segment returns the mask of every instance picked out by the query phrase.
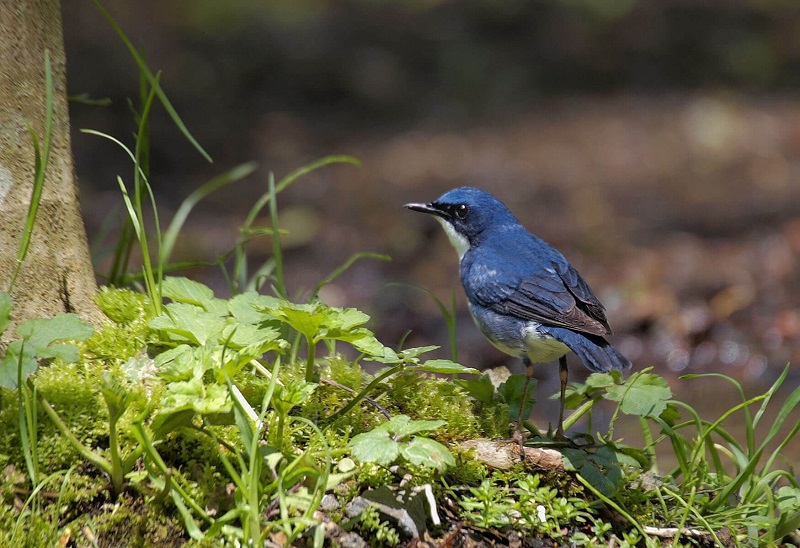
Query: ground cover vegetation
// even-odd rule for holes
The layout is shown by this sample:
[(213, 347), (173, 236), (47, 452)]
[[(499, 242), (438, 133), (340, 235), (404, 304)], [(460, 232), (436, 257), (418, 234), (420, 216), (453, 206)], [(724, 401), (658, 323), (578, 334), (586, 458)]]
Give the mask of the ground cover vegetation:
[[(73, 314), (22, 322), (0, 357), (0, 546), (118, 546), (419, 545), (424, 542), (452, 545), (693, 546), (765, 546), (796, 542), (800, 518), (800, 491), (795, 472), (780, 454), (800, 428), (796, 420), (800, 388), (795, 388), (779, 406), (772, 401), (789, 369), (763, 394), (749, 397), (733, 379), (716, 375), (713, 382), (733, 383), (742, 399), (714, 419), (702, 418), (686, 403), (674, 400), (666, 380), (645, 367), (624, 378), (617, 373), (597, 374), (569, 387), (567, 429), (581, 423), (586, 431), (558, 441), (526, 424), (531, 437), (523, 457), (507, 439), (522, 401), (523, 374), (498, 380), (457, 363), (451, 340), (452, 360), (425, 357), (438, 347), (406, 348), (381, 342), (369, 328), (369, 317), (357, 309), (332, 307), (320, 300), (320, 289), (344, 273), (357, 259), (387, 260), (383, 255), (354, 254), (310, 291), (293, 288), (285, 276), (278, 195), (309, 172), (334, 163), (358, 163), (348, 156), (328, 156), (278, 180), (269, 173), (265, 190), (243, 222), (234, 248), (208, 263), (225, 271), (232, 297), (224, 300), (195, 280), (166, 274), (180, 267), (169, 260), (182, 225), (198, 200), (256, 171), (249, 163), (210, 180), (187, 199), (163, 231), (150, 182), (148, 122), (154, 105), (160, 104), (199, 150), (140, 53), (111, 20), (139, 66), (142, 82), (138, 103), (131, 102), (137, 127), (132, 147), (109, 135), (91, 132), (123, 148), (131, 158), (132, 175), (118, 181), (127, 216), (104, 287), (95, 299), (110, 321), (97, 330)], [(635, 448), (613, 434), (621, 416), (635, 417), (646, 442)], [(512, 459), (500, 464), (479, 454), (474, 441), (487, 439), (491, 448), (511, 448)], [(37, 192), (46, 181), (48, 136), (32, 136), (46, 151), (36, 159)], [(592, 413), (604, 401), (613, 407), (611, 420), (601, 431), (593, 426)], [(248, 263), (249, 247), (271, 245), (272, 256), (259, 266)], [(0, 292), (0, 331), (5, 331), (13, 306), (8, 291)], [(736, 439), (728, 425), (744, 424), (745, 440)], [(440, 302), (451, 336), (454, 315)], [(361, 368), (366, 361), (381, 365), (373, 375)], [(131, 267), (135, 249), (143, 259), (141, 269)], [(30, 227), (37, 212), (33, 195)], [(680, 382), (699, 382), (696, 374)]]

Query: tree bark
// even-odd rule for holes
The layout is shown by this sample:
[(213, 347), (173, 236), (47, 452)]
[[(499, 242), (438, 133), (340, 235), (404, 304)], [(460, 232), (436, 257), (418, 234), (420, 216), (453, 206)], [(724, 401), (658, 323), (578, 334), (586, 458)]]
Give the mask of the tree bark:
[[(50, 52), (54, 90), (54, 111), (51, 146), (40, 207), (31, 238), (29, 251), (11, 293), (13, 301), (12, 326), (26, 319), (51, 316), (65, 312), (75, 312), (96, 325), (102, 321), (102, 315), (93, 300), (97, 287), (80, 210), (71, 149), (66, 88), (66, 67), (60, 6), (59, 0), (0, 0), (0, 136), (0, 290), (7, 290), (17, 262), (16, 255), (25, 225), (34, 179), (34, 148), (28, 128), (29, 124), (41, 141), (45, 133), (46, 99), (44, 61), (46, 48)], [(14, 333), (11, 327), (6, 333), (5, 338)]]

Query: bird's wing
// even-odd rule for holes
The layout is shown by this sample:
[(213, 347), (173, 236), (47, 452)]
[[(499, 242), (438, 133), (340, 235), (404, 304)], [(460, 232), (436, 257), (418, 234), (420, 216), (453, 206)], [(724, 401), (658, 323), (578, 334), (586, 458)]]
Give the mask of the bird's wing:
[[(499, 313), (592, 334), (602, 336), (612, 334), (603, 307), (594, 295), (588, 285), (576, 270), (564, 260), (541, 264), (534, 269), (510, 271), (506, 268), (497, 269), (489, 268), (479, 262), (471, 264), (475, 275), (468, 277), (476, 283), (471, 284), (471, 292), (479, 303)], [(502, 269), (503, 275), (495, 274)]]

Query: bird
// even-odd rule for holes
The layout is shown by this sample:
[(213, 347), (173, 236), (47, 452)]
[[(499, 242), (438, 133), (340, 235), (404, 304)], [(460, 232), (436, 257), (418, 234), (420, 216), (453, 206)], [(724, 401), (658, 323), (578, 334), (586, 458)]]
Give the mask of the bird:
[(464, 186), (450, 190), (430, 203), (407, 203), (404, 208), (432, 215), (442, 226), (458, 255), (460, 276), (471, 316), (484, 336), (497, 348), (512, 357), (521, 358), (526, 368), (526, 377), (515, 436), (521, 440), (521, 427), (529, 383), (534, 371), (533, 364), (559, 361), (560, 407), (556, 437), (563, 439), (564, 402), (568, 378), (567, 354), (572, 351), (591, 372), (629, 369), (632, 363), (606, 340), (612, 333), (604, 308), (587, 283), (561, 252), (526, 229), (506, 205), (489, 192), (475, 187)]

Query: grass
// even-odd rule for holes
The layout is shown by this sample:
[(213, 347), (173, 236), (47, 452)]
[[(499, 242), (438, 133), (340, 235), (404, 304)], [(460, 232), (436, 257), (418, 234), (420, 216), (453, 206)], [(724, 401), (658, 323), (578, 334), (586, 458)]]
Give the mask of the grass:
[[(96, 299), (112, 322), (98, 333), (72, 315), (22, 323), (0, 361), (0, 428), (10, 440), (0, 451), (0, 545), (9, 546), (69, 544), (104, 546), (125, 538), (133, 545), (324, 545), (321, 515), (345, 532), (359, 533), (371, 546), (396, 546), (408, 540), (378, 504), (352, 518), (344, 509), (357, 497), (377, 497), (383, 485), (403, 490), (408, 512), (426, 495), (447, 519), (435, 526), (432, 512), (422, 510), (421, 526), (439, 540), (463, 533), (501, 543), (513, 535), (581, 546), (661, 546), (665, 538), (674, 545), (774, 546), (800, 526), (800, 490), (794, 469), (783, 469), (782, 452), (796, 435), (800, 387), (778, 405), (774, 397), (787, 378), (788, 368), (764, 394), (749, 397), (735, 380), (716, 374), (714, 381), (731, 383), (741, 400), (714, 420), (701, 417), (689, 404), (675, 400), (665, 379), (645, 368), (624, 379), (618, 374), (596, 374), (569, 389), (570, 425), (590, 416), (601, 400), (615, 407), (607, 430), (576, 435), (569, 443), (535, 435), (530, 444), (561, 451), (565, 470), (541, 470), (523, 461), (506, 470), (493, 469), (459, 446), (468, 439), (507, 437), (521, 399), (521, 375), (498, 386), (457, 362), (453, 311), (437, 300), (449, 329), (452, 361), (425, 357), (436, 346), (402, 349), (385, 346), (368, 327), (369, 317), (356, 309), (332, 307), (319, 300), (319, 290), (362, 258), (386, 260), (381, 254), (355, 254), (319, 283), (305, 300), (294, 300), (284, 270), (278, 200), (281, 192), (311, 171), (336, 163), (358, 164), (348, 156), (328, 156), (278, 179), (269, 173), (264, 190), (244, 220), (233, 249), (208, 263), (223, 269), (233, 297), (223, 300), (199, 282), (165, 275), (179, 267), (169, 261), (185, 221), (197, 203), (215, 191), (256, 173), (250, 162), (213, 178), (190, 195), (163, 232), (150, 181), (148, 120), (157, 99), (190, 141), (196, 144), (138, 51), (111, 21), (140, 67), (142, 86), (133, 147), (98, 132), (128, 152), (134, 170), (131, 189), (118, 179), (128, 219), (121, 230), (108, 280), (121, 285), (142, 283), (144, 291), (105, 287)], [(614, 434), (615, 424), (625, 414), (640, 422), (643, 447), (628, 446)], [(248, 248), (260, 238), (271, 238), (272, 256), (259, 266), (248, 263)], [(0, 329), (6, 329), (13, 305), (6, 292), (0, 293)], [(667, 453), (676, 465), (661, 475), (657, 455)], [(35, 172), (42, 188), (48, 138)], [(361, 369), (364, 360), (383, 365), (374, 376)], [(136, 245), (143, 262), (138, 271), (129, 266)], [(743, 441), (731, 433), (731, 424), (744, 425)], [(337, 501), (321, 511), (325, 494)], [(32, 227), (37, 212), (32, 206), (28, 221)], [(694, 375), (680, 382), (705, 382)]]

